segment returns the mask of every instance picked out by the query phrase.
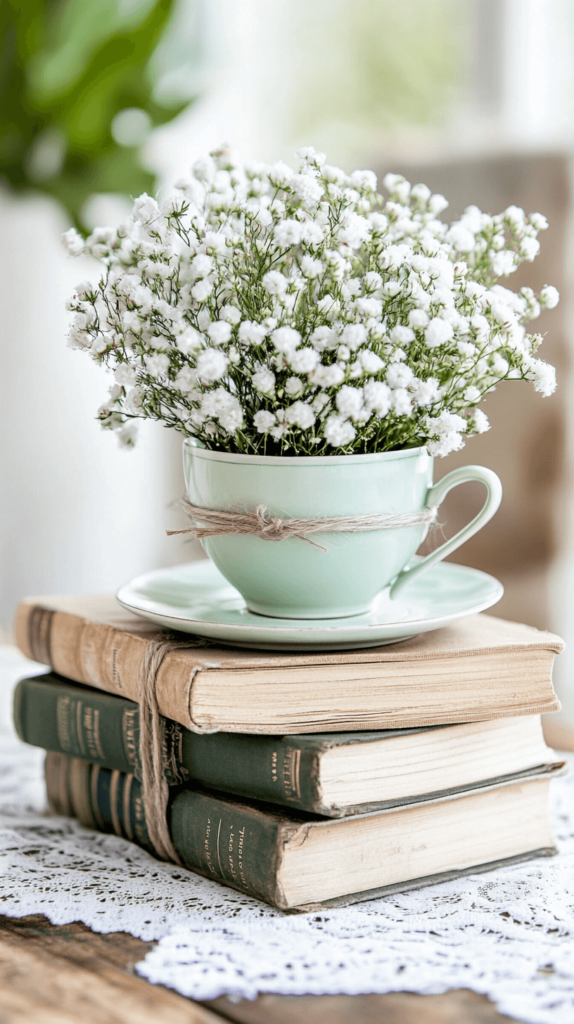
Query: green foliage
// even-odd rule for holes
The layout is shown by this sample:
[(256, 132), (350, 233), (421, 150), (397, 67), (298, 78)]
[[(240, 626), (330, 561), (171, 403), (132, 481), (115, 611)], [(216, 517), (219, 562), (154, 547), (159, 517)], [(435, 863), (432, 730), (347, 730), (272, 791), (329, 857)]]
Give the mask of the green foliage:
[(82, 228), (81, 211), (87, 199), (94, 193), (109, 192), (135, 195), (155, 189), (155, 175), (140, 165), (138, 144), (121, 145), (111, 134), (115, 115), (133, 108), (146, 114), (150, 128), (168, 122), (187, 106), (188, 99), (160, 103), (156, 98), (152, 57), (167, 28), (177, 0), (5, 0), (0, 7), (0, 177), (14, 190), (36, 189), (55, 197), (65, 206), (76, 224)]

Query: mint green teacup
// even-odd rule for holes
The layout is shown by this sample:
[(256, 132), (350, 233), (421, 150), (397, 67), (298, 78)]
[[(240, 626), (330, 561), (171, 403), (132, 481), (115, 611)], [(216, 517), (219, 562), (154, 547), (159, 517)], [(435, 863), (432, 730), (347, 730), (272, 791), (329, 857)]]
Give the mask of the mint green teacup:
[(487, 497), (480, 513), (451, 539), (409, 569), (409, 562), (427, 533), (428, 525), (354, 533), (315, 533), (312, 539), (327, 549), (326, 553), (297, 537), (270, 542), (251, 535), (218, 536), (203, 540), (203, 547), (224, 576), (242, 594), (250, 611), (274, 617), (325, 619), (366, 613), (379, 592), (388, 586), (392, 597), (411, 579), (459, 547), (495, 514), (503, 491), (496, 473), (476, 465), (454, 470), (433, 486), (433, 458), (422, 448), (368, 455), (301, 457), (272, 457), (231, 454), (206, 450), (189, 439), (184, 442), (184, 469), (188, 498), (193, 505), (215, 509), (252, 511), (264, 504), (272, 515), (282, 518), (348, 516), (376, 513), (408, 513), (439, 505), (451, 487), (475, 479), (486, 485)]

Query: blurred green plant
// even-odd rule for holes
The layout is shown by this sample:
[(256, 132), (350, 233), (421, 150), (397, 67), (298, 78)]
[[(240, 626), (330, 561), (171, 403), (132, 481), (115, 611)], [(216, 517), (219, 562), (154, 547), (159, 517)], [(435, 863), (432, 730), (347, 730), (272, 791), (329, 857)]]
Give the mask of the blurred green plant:
[(96, 193), (154, 194), (155, 175), (141, 164), (139, 147), (150, 129), (169, 122), (189, 104), (191, 97), (157, 96), (158, 62), (152, 59), (158, 45), (166, 37), (178, 0), (4, 0), (0, 5), (0, 177), (14, 190), (39, 190), (56, 198), (66, 207), (76, 226), (83, 228), (82, 211), (89, 197)]
[(472, 7), (468, 0), (352, 0), (299, 0), (293, 5), (292, 30), (297, 40), (295, 63), (292, 68), (293, 81), (291, 133), (296, 142), (310, 140), (339, 159), (353, 159), (375, 144), (409, 128), (428, 129), (440, 127), (468, 74), (469, 22)]

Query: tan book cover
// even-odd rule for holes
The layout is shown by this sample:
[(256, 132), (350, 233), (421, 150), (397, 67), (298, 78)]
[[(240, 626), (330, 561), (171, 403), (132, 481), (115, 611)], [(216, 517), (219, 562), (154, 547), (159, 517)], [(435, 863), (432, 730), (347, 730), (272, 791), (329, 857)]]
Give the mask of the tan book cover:
[[(560, 710), (551, 679), (554, 656), (564, 648), (559, 636), (481, 613), (397, 644), (353, 651), (329, 652), (271, 652), (218, 646), (194, 637), (178, 634), (190, 647), (167, 653), (156, 679), (160, 713), (197, 732), (217, 731), (275, 734), (372, 730), (475, 721)], [(63, 677), (138, 700), (137, 681), (147, 641), (165, 636), (166, 631), (125, 611), (111, 595), (31, 598), (18, 605), (15, 622), (16, 643), (28, 658), (50, 666)]]

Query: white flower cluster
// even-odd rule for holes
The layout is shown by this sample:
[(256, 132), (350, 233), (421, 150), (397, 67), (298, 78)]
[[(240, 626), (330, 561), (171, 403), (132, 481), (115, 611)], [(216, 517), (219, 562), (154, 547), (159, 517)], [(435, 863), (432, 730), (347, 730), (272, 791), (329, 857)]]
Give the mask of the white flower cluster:
[(224, 148), (195, 163), (191, 177), (177, 183), (178, 194), (160, 204), (145, 194), (135, 201), (131, 218), (117, 229), (97, 228), (85, 241), (72, 229), (63, 238), (70, 254), (90, 253), (105, 265), (99, 283), (81, 282), (68, 306), (73, 314), (69, 341), (114, 371), (114, 384), (98, 418), (126, 444), (133, 444), (135, 419), (150, 416), (219, 450), (268, 454), (352, 454), (426, 445), (431, 453), (443, 456), (463, 445), (465, 436), (489, 429), (488, 420), (477, 404), (504, 379), (530, 379), (543, 395), (555, 389), (554, 369), (534, 356), (541, 336), (526, 334), (524, 324), (558, 303), (557, 289), (546, 285), (537, 297), (529, 287), (516, 293), (494, 283), (539, 252), (538, 232), (547, 226), (545, 217), (513, 207), (493, 217), (472, 206), (451, 226), (438, 219), (448, 202), (421, 184), (412, 187), (402, 176), (388, 174), (384, 181), (390, 199), (379, 196), (373, 171), (343, 172), (310, 147), (300, 150), (297, 172), (283, 163), (238, 165)]

